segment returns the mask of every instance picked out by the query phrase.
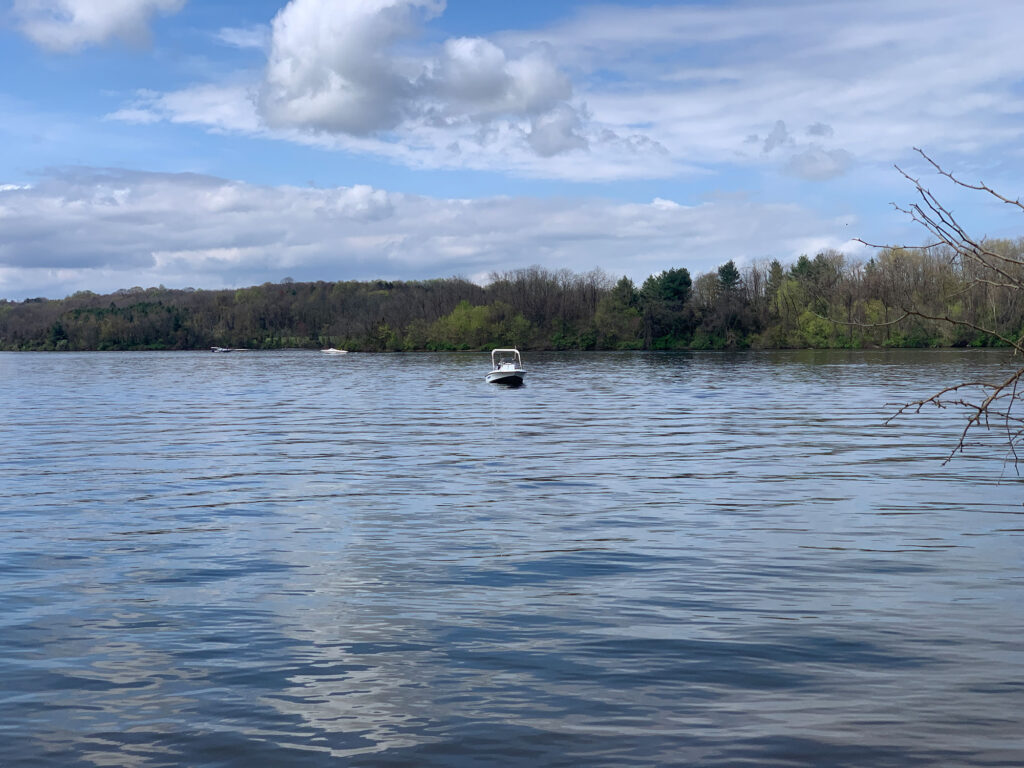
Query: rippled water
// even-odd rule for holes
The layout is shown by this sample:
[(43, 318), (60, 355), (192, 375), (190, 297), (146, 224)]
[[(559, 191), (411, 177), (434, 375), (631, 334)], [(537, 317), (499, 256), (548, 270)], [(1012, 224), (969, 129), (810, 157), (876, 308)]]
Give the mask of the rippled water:
[(0, 354), (0, 764), (7, 766), (655, 766), (1018, 766), (1024, 763), (1024, 485), (992, 446), (942, 467), (960, 424), (955, 414), (926, 414), (882, 426), (891, 403), (1006, 366), (1000, 353), (527, 354), (528, 384), (515, 390), (484, 384), (487, 354), (326, 356), (311, 352)]

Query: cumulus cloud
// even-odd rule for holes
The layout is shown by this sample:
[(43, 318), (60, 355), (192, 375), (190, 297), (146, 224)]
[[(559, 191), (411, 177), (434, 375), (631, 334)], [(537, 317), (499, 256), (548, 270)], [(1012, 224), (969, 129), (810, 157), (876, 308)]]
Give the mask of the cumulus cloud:
[(420, 23), (444, 10), (441, 0), (353, 0), (344, 4), (326, 0), (293, 0), (273, 19), (269, 58), (258, 101), (259, 113), (271, 129), (293, 129), (363, 137), (418, 122), (437, 127), (457, 127), (469, 121), (479, 126), (498, 119), (540, 120), (542, 128), (535, 144), (551, 154), (585, 146), (579, 139), (555, 141), (549, 124), (564, 122), (572, 89), (569, 79), (558, 70), (549, 47), (534, 44), (513, 55), (487, 39), (462, 37), (447, 40), (433, 57), (399, 56), (396, 44), (413, 34)]
[[(261, 81), (200, 84), (167, 93), (142, 92), (108, 118), (138, 124), (164, 120), (302, 143), (321, 148), (375, 154), (416, 167), (465, 168), (506, 171), (526, 176), (558, 175), (589, 179), (670, 175), (681, 166), (666, 161), (666, 147), (635, 130), (621, 135), (595, 123), (584, 105), (572, 101), (572, 82), (558, 66), (552, 47), (535, 41), (507, 48), (481, 37), (458, 37), (426, 50), (413, 46), (409, 38), (420, 31), (424, 22), (444, 9), (440, 0), (354, 0), (342, 4), (328, 0), (290, 0), (269, 26), (268, 59)], [(220, 39), (240, 45), (256, 42), (246, 30), (221, 30)]]
[(597, 266), (638, 279), (671, 266), (679, 266), (679, 253), (693, 254), (684, 265), (694, 271), (708, 270), (731, 258), (740, 261), (771, 255), (786, 259), (798, 254), (793, 249), (815, 238), (833, 239), (840, 227), (793, 205), (766, 205), (738, 199), (688, 206), (659, 197), (649, 203), (527, 198), (444, 199), (398, 194), (365, 186), (328, 188), (265, 187), (194, 174), (167, 174), (75, 168), (44, 179), (30, 188), (8, 185), (0, 195), (0, 214), (6, 234), (0, 246), (0, 297), (63, 296), (82, 289), (104, 291), (136, 285), (223, 287), (257, 284), (289, 274), (296, 279), (428, 278), (456, 274), (471, 276), (537, 263), (583, 271)]
[(24, 34), (41, 46), (58, 52), (73, 52), (90, 45), (102, 44), (116, 37), (133, 44), (147, 40), (150, 20), (157, 13), (171, 14), (181, 10), (186, 0), (75, 0), (14, 0), (13, 11), (15, 20)]
[[(443, 10), (443, 0), (291, 0), (275, 17), (270, 27), (224, 28), (216, 36), (222, 43), (243, 48), (266, 48), (268, 58), (261, 82), (200, 84), (165, 93), (143, 91), (108, 118), (141, 125), (164, 120), (293, 141), (325, 148), (374, 153), (414, 165), (492, 167), (511, 157), (528, 174), (542, 167), (529, 161), (568, 154), (603, 142), (586, 138), (588, 113), (571, 103), (572, 83), (558, 68), (551, 47), (534, 42), (509, 51), (484, 38), (450, 38), (431, 53), (399, 53), (400, 44), (418, 32), (425, 21)], [(608, 168), (598, 161), (593, 168)], [(613, 149), (606, 143), (605, 156)]]
[(578, 113), (567, 104), (534, 119), (527, 139), (539, 156), (549, 157), (577, 148), (582, 149), (587, 147), (587, 140), (580, 135), (581, 120)]
[(572, 95), (571, 82), (558, 69), (549, 46), (531, 45), (521, 56), (511, 57), (502, 49), (484, 38), (458, 38), (446, 41), (441, 54), (430, 64), (426, 73), (417, 83), (421, 96), (435, 99), (442, 112), (458, 115), (466, 115), (479, 120), (510, 114), (532, 116), (557, 108)]
[(438, 0), (352, 0), (343, 4), (330, 0), (293, 0), (273, 19), (270, 52), (260, 98), (260, 111), (270, 127), (295, 127), (360, 135), (395, 127), (404, 117), (404, 103), (411, 97), (412, 85), (410, 74), (393, 54), (391, 46), (414, 30), (414, 17), (439, 13), (444, 5)]

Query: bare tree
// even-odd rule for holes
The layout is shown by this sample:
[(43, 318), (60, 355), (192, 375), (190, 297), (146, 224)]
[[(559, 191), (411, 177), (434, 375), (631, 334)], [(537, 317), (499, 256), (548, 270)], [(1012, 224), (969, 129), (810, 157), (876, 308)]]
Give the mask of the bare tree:
[[(894, 208), (908, 216), (928, 232), (933, 242), (915, 248), (940, 253), (962, 277), (957, 293), (963, 294), (981, 287), (1014, 297), (1024, 294), (1024, 260), (1018, 251), (1008, 251), (992, 241), (972, 237), (942, 202), (918, 179), (896, 166), (897, 170), (913, 185), (918, 198), (906, 207), (893, 203)], [(1000, 430), (1005, 434), (1008, 462), (1013, 464), (1019, 473), (1024, 435), (1024, 419), (1021, 415), (1021, 401), (1024, 397), (1024, 367), (1018, 366), (997, 381), (966, 381), (948, 386), (928, 397), (902, 404), (889, 421), (907, 413), (918, 413), (926, 407), (959, 409), (967, 413), (967, 421), (946, 462), (966, 449), (970, 435), (976, 430)], [(892, 323), (911, 317), (940, 321), (968, 328), (998, 340), (1013, 350), (1013, 355), (1024, 354), (1024, 334), (1001, 331), (995, 324), (944, 315), (928, 314), (919, 307), (902, 306), (903, 315)], [(914, 149), (941, 175), (960, 188), (977, 192), (1024, 211), (1022, 200), (1008, 198), (983, 183), (969, 184), (946, 170), (919, 148)], [(860, 240), (863, 244), (878, 248), (886, 248)], [(902, 250), (914, 250), (902, 245)]]

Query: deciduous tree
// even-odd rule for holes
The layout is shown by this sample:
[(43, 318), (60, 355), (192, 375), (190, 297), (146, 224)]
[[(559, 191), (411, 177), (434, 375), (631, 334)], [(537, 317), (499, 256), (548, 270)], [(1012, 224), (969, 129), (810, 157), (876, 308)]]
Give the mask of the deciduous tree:
[[(919, 247), (902, 246), (905, 253), (941, 254), (944, 261), (958, 272), (963, 281), (952, 286), (958, 296), (988, 290), (1018, 300), (1024, 295), (1024, 257), (1021, 252), (1007, 249), (1004, 243), (975, 237), (922, 181), (897, 166), (897, 170), (915, 189), (918, 197), (906, 206), (893, 205), (927, 231), (932, 241)], [(999, 429), (1004, 435), (1007, 447), (1007, 460), (1019, 468), (1024, 430), (1021, 401), (1024, 396), (1024, 366), (1008, 366), (1004, 375), (993, 380), (973, 380), (954, 383), (929, 396), (903, 404), (895, 416), (912, 412), (916, 413), (927, 407), (959, 409), (966, 414), (966, 422), (948, 458), (964, 452), (974, 431)], [(1021, 328), (1007, 329), (1000, 327), (998, 310), (991, 316), (975, 315), (968, 319), (956, 312), (927, 310), (912, 296), (901, 299), (902, 318), (915, 318), (967, 329), (1004, 344), (1018, 354), (1024, 354), (1024, 333)], [(1019, 198), (1008, 197), (981, 182), (972, 185), (948, 171), (920, 149), (915, 149), (938, 174), (957, 187), (973, 191), (1024, 212), (1024, 205)], [(946, 307), (957, 295), (947, 295), (944, 303)]]

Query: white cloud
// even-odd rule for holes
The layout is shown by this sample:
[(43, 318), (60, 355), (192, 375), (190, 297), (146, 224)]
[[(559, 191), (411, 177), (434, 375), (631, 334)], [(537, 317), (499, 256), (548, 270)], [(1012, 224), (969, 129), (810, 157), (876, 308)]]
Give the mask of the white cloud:
[(0, 218), (6, 236), (0, 246), (0, 297), (62, 296), (78, 290), (106, 291), (137, 285), (224, 287), (257, 284), (289, 275), (297, 279), (429, 278), (454, 274), (477, 275), (537, 263), (584, 272), (596, 266), (638, 279), (671, 266), (685, 266), (695, 272), (709, 270), (731, 258), (741, 262), (766, 256), (794, 258), (793, 244), (835, 240), (840, 226), (792, 205), (766, 205), (735, 198), (688, 207), (660, 198), (645, 204), (573, 199), (489, 198), (475, 200), (443, 199), (397, 194), (365, 186), (329, 188), (263, 187), (198, 175), (78, 169), (43, 179), (31, 188), (11, 188), (0, 194)]
[(132, 102), (106, 117), (139, 125), (162, 120), (200, 126), (215, 132), (231, 132), (293, 142), (323, 149), (375, 155), (415, 168), (470, 169), (503, 172), (529, 178), (557, 177), (591, 181), (630, 178), (657, 178), (673, 176), (688, 169), (671, 158), (665, 147), (640, 134), (621, 136), (611, 131), (584, 124), (576, 109), (566, 104), (530, 120), (514, 121), (433, 120), (426, 118), (403, 125), (401, 141), (385, 136), (355, 136), (345, 133), (314, 132), (296, 127), (271, 128), (262, 121), (256, 104), (260, 96), (252, 86), (210, 84), (167, 93), (140, 92)]
[(106, 119), (116, 120), (139, 125), (146, 125), (159, 122), (165, 117), (153, 108), (153, 103), (146, 104), (140, 99), (135, 106), (126, 107), (116, 111), (106, 116)]
[(434, 64), (431, 72), (424, 77), (440, 100), (467, 105), (471, 111), (486, 113), (494, 109), (491, 105), (509, 91), (510, 77), (507, 69), (508, 61), (505, 53), (501, 48), (482, 38), (459, 38), (446, 41), (442, 53)]
[(576, 15), (548, 29), (504, 34), (496, 40), (506, 46), (541, 38), (558, 52), (558, 63), (573, 79), (575, 91), (598, 121), (615, 130), (634, 125), (669, 149), (673, 156), (689, 163), (755, 166), (776, 160), (751, 151), (746, 139), (757, 133), (763, 142), (777, 123), (811, 126), (811, 144), (789, 131), (764, 147), (778, 156), (782, 137), (794, 153), (806, 152), (816, 143), (826, 152), (841, 150), (863, 161), (889, 163), (914, 145), (945, 147), (1015, 146), (1017, 127), (1024, 116), (1024, 100), (1019, 85), (1024, 78), (1024, 60), (1014, 54), (1018, 29), (1024, 22), (1024, 7), (988, 0), (970, 4), (935, 4), (926, 0), (909, 0), (897, 4), (876, 0), (847, 4), (811, 3), (794, 0), (767, 4), (738, 3), (654, 5), (648, 8), (605, 6), (582, 8)]
[(577, 112), (567, 105), (563, 105), (547, 114), (534, 118), (528, 138), (529, 143), (541, 157), (549, 157), (577, 148), (582, 149), (588, 146), (586, 139), (580, 134), (581, 120)]
[(412, 87), (411, 77), (419, 75), (418, 69), (408, 73), (393, 53), (392, 46), (414, 28), (414, 16), (438, 13), (444, 5), (432, 0), (352, 0), (343, 4), (330, 0), (292, 0), (273, 20), (270, 52), (260, 99), (260, 112), (271, 127), (294, 127), (362, 135), (394, 127), (403, 120), (403, 105)]
[(148, 91), (139, 92), (135, 101), (125, 108), (109, 115), (108, 118), (133, 123), (146, 123), (162, 120), (178, 123), (203, 125), (217, 131), (230, 131), (259, 135), (264, 129), (255, 110), (256, 95), (249, 86), (241, 85), (211, 85), (196, 86), (186, 90), (160, 94)]
[[(585, 111), (571, 104), (572, 85), (556, 65), (554, 53), (548, 46), (532, 42), (508, 51), (483, 38), (451, 38), (431, 52), (401, 49), (428, 19), (444, 10), (442, 0), (291, 0), (275, 17), (268, 31), (268, 61), (261, 81), (238, 85), (202, 84), (163, 94), (146, 92), (108, 117), (138, 124), (160, 120), (204, 125), (215, 130), (242, 132), (331, 148), (375, 153), (420, 166), (500, 167), (509, 158), (527, 175), (543, 166), (537, 161), (602, 144), (600, 136), (586, 137)], [(218, 38), (237, 47), (260, 45), (260, 29), (221, 29)], [(646, 150), (641, 141), (633, 147), (631, 164)], [(599, 159), (594, 165), (598, 173), (607, 166)], [(614, 148), (606, 145), (604, 155), (611, 155)]]
[(156, 13), (170, 14), (178, 11), (185, 5), (185, 0), (75, 0), (14, 0), (13, 11), (20, 29), (32, 40), (43, 47), (60, 52), (73, 52), (90, 45), (102, 44), (116, 37), (131, 43), (143, 42), (148, 38), (149, 22)]
[(526, 176), (582, 180), (668, 177), (729, 167), (778, 169), (812, 182), (848, 172), (859, 164), (888, 164), (920, 144), (942, 154), (996, 146), (1005, 159), (1016, 153), (1024, 110), (1024, 60), (1015, 55), (1017, 30), (1024, 22), (1024, 8), (990, 0), (937, 6), (929, 0), (835, 4), (785, 0), (770, 5), (741, 3), (656, 5), (647, 8), (584, 4), (573, 16), (550, 28), (452, 39), (434, 45), (431, 24), (444, 8), (441, 0), (292, 0), (273, 21), (267, 65), (261, 77), (239, 85), (239, 73), (229, 75), (231, 102), (210, 100), (220, 85), (197, 85), (128, 105), (115, 116), (139, 122), (145, 110), (165, 119), (383, 157), (416, 168), (486, 169)]
[(214, 35), (215, 39), (227, 46), (240, 49), (268, 50), (270, 42), (270, 28), (266, 25), (259, 24), (242, 27), (223, 27)]
[(682, 207), (680, 204), (672, 200), (656, 197), (651, 204), (654, 208), (662, 210), (676, 210)]
[[(269, 58), (258, 101), (258, 111), (270, 129), (306, 131), (362, 137), (396, 129), (414, 130), (417, 124), (458, 129), (470, 123), (477, 127), (496, 120), (539, 119), (557, 122), (565, 113), (572, 89), (568, 79), (559, 71), (547, 46), (529, 45), (515, 56), (483, 38), (455, 38), (447, 40), (435, 56), (398, 55), (396, 46), (415, 31), (418, 23), (440, 13), (445, 5), (438, 0), (353, 0), (344, 4), (328, 0), (292, 0), (273, 20)], [(586, 145), (578, 141), (539, 141), (550, 155)]]
[(446, 41), (441, 54), (428, 65), (428, 71), (417, 83), (418, 97), (434, 97), (438, 102), (437, 107), (442, 114), (458, 117), (464, 115), (479, 120), (506, 115), (538, 115), (558, 107), (572, 95), (572, 87), (567, 77), (558, 70), (552, 51), (547, 46), (531, 45), (518, 57), (511, 57), (502, 49), (484, 38), (458, 38)]

